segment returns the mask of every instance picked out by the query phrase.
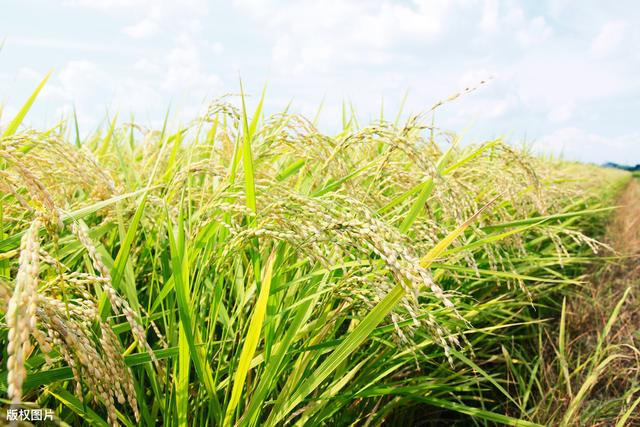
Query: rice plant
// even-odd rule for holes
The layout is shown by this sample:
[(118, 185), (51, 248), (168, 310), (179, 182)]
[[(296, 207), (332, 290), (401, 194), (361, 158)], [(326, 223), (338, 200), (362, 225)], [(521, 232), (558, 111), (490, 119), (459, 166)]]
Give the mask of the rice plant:
[(536, 364), (527, 362), (527, 354), (536, 350), (544, 323), (561, 310), (563, 292), (581, 285), (584, 267), (605, 245), (597, 241), (598, 226), (612, 209), (611, 199), (630, 177), (627, 173), (539, 157), (498, 140), (464, 145), (456, 135), (430, 125), (433, 108), (401, 122), (378, 121), (364, 127), (346, 111), (341, 133), (325, 135), (309, 120), (288, 111), (267, 117), (262, 112), (264, 94), (250, 112), (244, 95), (214, 100), (205, 114), (177, 130), (155, 129), (111, 119), (106, 127), (74, 145), (65, 124), (41, 131), (18, 128), (40, 88), (3, 131), (0, 141), (0, 294), (2, 361), (0, 390), (6, 397), (4, 408), (52, 408), (59, 422), (74, 425), (384, 425), (434, 423), (537, 425)]

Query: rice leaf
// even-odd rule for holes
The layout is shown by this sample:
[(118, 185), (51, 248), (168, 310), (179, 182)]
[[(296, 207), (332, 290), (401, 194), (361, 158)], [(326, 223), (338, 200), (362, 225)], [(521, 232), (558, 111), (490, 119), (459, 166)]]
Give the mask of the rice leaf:
[(49, 71), (45, 76), (25, 103), (14, 118), (9, 122), (2, 135), (3, 138), (13, 135), (18, 129), (23, 120), (35, 101), (38, 95), (46, 83), (53, 71)]

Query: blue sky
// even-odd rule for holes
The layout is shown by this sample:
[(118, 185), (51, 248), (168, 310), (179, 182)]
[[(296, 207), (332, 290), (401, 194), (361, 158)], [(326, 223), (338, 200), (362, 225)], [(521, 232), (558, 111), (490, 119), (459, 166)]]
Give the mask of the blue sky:
[(253, 0), (216, 1), (108, 0), (4, 0), (0, 17), (0, 39), (5, 39), (0, 55), (0, 103), (5, 107), (0, 123), (13, 115), (46, 72), (53, 68), (54, 73), (26, 122), (38, 128), (54, 124), (76, 107), (81, 130), (86, 133), (100, 125), (109, 112), (128, 118), (131, 113), (143, 124), (157, 127), (171, 104), (173, 119), (187, 121), (202, 111), (210, 98), (239, 91), (239, 75), (254, 100), (268, 82), (266, 111), (277, 112), (293, 101), (292, 110), (312, 117), (324, 98), (321, 128), (330, 132), (339, 124), (342, 100), (351, 101), (363, 123), (379, 115), (381, 99), (390, 118), (394, 116), (406, 90), (409, 94), (406, 111), (417, 112), (471, 84), (493, 77), (490, 83), (437, 111), (436, 122), (442, 128), (464, 133), (470, 143), (502, 135), (515, 144), (526, 140), (543, 152), (561, 154), (566, 158), (598, 163), (609, 161), (640, 164), (640, 131), (637, 127), (640, 104), (640, 3), (633, 1), (499, 1), (495, 0), (405, 1), (303, 0), (299, 1)]

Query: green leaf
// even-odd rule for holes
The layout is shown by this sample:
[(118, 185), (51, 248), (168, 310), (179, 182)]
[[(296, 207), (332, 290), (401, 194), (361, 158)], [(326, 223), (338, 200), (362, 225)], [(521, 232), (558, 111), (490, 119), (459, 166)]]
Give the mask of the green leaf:
[[(148, 188), (143, 189), (110, 198), (76, 210), (68, 213), (64, 213), (61, 215), (61, 219), (66, 225), (66, 223), (80, 219), (125, 199), (137, 196), (149, 190)], [(23, 230), (10, 236), (0, 241), (0, 250), (5, 251), (11, 250), (19, 245), (20, 240), (26, 231), (27, 230)], [(40, 228), (40, 233), (44, 232), (44, 226)], [(155, 186), (150, 189), (157, 188), (157, 186)]]
[(81, 143), (79, 127), (75, 105), (74, 104), (73, 111), (74, 126), (75, 134), (75, 143), (76, 147), (80, 148), (81, 147)]
[[(112, 277), (113, 286), (118, 289), (123, 276), (132, 245), (135, 237), (145, 208), (148, 192), (147, 190), (143, 196), (132, 219), (124, 240), (121, 244), (119, 251), (114, 262)], [(124, 292), (128, 299), (134, 309), (138, 310), (138, 303), (137, 292), (135, 287), (135, 283), (130, 283), (125, 280)]]
[(345, 339), (324, 361), (313, 373), (306, 377), (302, 384), (285, 402), (283, 408), (274, 408), (269, 417), (265, 425), (269, 426), (280, 425), (283, 418), (305, 398), (308, 394), (317, 389), (320, 384), (358, 347), (367, 339), (370, 334), (376, 327), (397, 304), (401, 300), (405, 293), (403, 286), (401, 284), (397, 284), (367, 315), (349, 335)]
[(245, 380), (250, 367), (250, 363), (254, 355), (260, 339), (262, 327), (266, 311), (276, 253), (274, 250), (269, 258), (263, 276), (259, 295), (251, 318), (234, 377), (233, 386), (229, 403), (227, 407), (224, 424), (226, 426), (231, 426), (233, 415), (238, 404), (245, 384)]
[(190, 349), (184, 329), (184, 325), (181, 321), (179, 325), (179, 343), (178, 372), (175, 379), (177, 415), (178, 417), (178, 425), (183, 426), (187, 426), (188, 414), (190, 363)]
[(255, 179), (254, 176), (253, 162), (251, 146), (253, 137), (255, 133), (260, 116), (264, 99), (266, 92), (266, 85), (263, 91), (261, 98), (255, 111), (250, 124), (248, 122), (248, 116), (246, 108), (244, 90), (240, 80), (242, 107), (243, 135), (243, 163), (245, 179), (246, 205), (254, 212), (256, 212)]
[(109, 427), (109, 424), (101, 417), (86, 405), (75, 397), (74, 395), (63, 389), (57, 389), (55, 392), (50, 390), (46, 392), (54, 397), (63, 404), (80, 416), (83, 420), (87, 421), (90, 425), (94, 426)]
[(107, 152), (107, 151), (111, 144), (113, 137), (117, 120), (118, 115), (116, 113), (114, 117), (110, 123), (109, 128), (106, 135), (102, 142), (102, 144), (99, 150), (98, 155), (100, 157), (104, 156)]
[[(28, 373), (23, 385), (23, 390), (31, 390), (35, 388), (53, 383), (59, 381), (72, 380), (74, 377), (70, 367), (61, 367), (59, 368), (53, 368), (37, 372)], [(126, 366), (133, 367), (149, 363), (152, 360), (149, 353), (137, 353), (124, 356)], [(154, 354), (158, 360), (171, 358), (178, 355), (178, 347), (172, 347), (166, 349), (154, 350)], [(7, 381), (7, 372), (3, 370), (0, 374), (0, 393), (5, 393), (7, 388), (6, 379)]]
[(488, 373), (471, 360), (461, 353), (451, 347), (450, 353), (482, 375), (486, 379), (497, 389), (509, 400), (517, 406), (520, 410), (524, 412), (524, 409), (520, 407), (520, 404), (497, 382), (493, 376)]
[(200, 335), (198, 328), (194, 324), (191, 314), (192, 306), (190, 299), (189, 256), (189, 249), (184, 240), (184, 226), (181, 214), (178, 223), (178, 235), (176, 239), (171, 220), (167, 212), (167, 223), (171, 261), (173, 269), (174, 285), (180, 321), (184, 327), (184, 331), (189, 350), (189, 355), (193, 362), (197, 375), (204, 386), (217, 412), (220, 413), (220, 406), (215, 391), (215, 385), (212, 372), (205, 356), (204, 348), (199, 347)]
[(433, 397), (426, 396), (424, 397), (417, 397), (416, 399), (437, 407), (469, 415), (475, 418), (479, 418), (484, 420), (506, 425), (517, 427), (543, 427), (543, 425), (520, 419), (474, 407)]
[(9, 123), (2, 136), (3, 137), (11, 136), (16, 132), (23, 120), (35, 101), (39, 93), (46, 83), (53, 71), (49, 71), (42, 80), (20, 110), (13, 120)]
[[(406, 234), (412, 225), (422, 212), (426, 203), (432, 192), (434, 187), (434, 178), (432, 177), (423, 182), (419, 195), (414, 202), (409, 212), (405, 217), (399, 228), (401, 232)], [(456, 145), (455, 141), (444, 154), (440, 158), (436, 166), (436, 174), (441, 175), (451, 156)]]
[(574, 217), (590, 215), (607, 212), (617, 209), (619, 206), (611, 206), (607, 207), (590, 209), (544, 216), (537, 216), (519, 220), (498, 224), (481, 227), (481, 230), (485, 232), (490, 232), (506, 228), (522, 226), (537, 223), (543, 223), (551, 220), (560, 219), (565, 219)]

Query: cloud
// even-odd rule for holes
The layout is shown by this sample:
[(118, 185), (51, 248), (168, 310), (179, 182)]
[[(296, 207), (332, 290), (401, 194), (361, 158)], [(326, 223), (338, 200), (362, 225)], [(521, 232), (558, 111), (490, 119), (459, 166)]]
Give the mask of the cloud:
[(95, 128), (107, 110), (120, 112), (126, 115), (136, 113), (143, 114), (155, 105), (164, 105), (165, 96), (155, 87), (153, 82), (138, 78), (132, 75), (121, 78), (113, 75), (100, 67), (97, 63), (86, 60), (74, 60), (66, 63), (59, 73), (44, 87), (42, 97), (55, 105), (51, 108), (55, 113), (53, 119), (58, 120), (62, 117), (70, 118), (75, 107), (79, 122), (85, 130)]
[(553, 35), (553, 30), (547, 23), (544, 17), (540, 16), (537, 16), (524, 25), (522, 28), (516, 31), (516, 40), (521, 46), (527, 48), (537, 44), (541, 44)]
[(480, 28), (482, 31), (491, 33), (498, 30), (499, 8), (499, 4), (497, 0), (484, 0), (483, 5), (480, 23)]
[(134, 6), (148, 3), (144, 0), (66, 0), (61, 3), (66, 6), (78, 6), (98, 9), (103, 10), (110, 10), (118, 8), (123, 8), (128, 6)]
[[(106, 96), (114, 91), (114, 82), (110, 75), (95, 63), (87, 60), (73, 60), (66, 63), (57, 75), (45, 85), (42, 94), (43, 99), (48, 100), (51, 104), (48, 110), (55, 112), (50, 118), (56, 122), (62, 118), (73, 118), (74, 110), (82, 131), (97, 128), (99, 121), (98, 117), (103, 117), (105, 109), (109, 103)], [(100, 103), (95, 102), (99, 99)]]
[(213, 42), (209, 42), (205, 44), (211, 52), (215, 54), (219, 54), (223, 52), (224, 50), (224, 46), (221, 42), (217, 41)]
[(31, 81), (35, 82), (41, 80), (43, 77), (43, 75), (34, 69), (30, 67), (21, 67), (18, 71), (17, 79), (22, 80)]
[(68, 62), (59, 74), (59, 79), (65, 92), (72, 98), (89, 98), (97, 92), (102, 87), (109, 87), (112, 83), (109, 74), (102, 70), (96, 63), (86, 60), (77, 60)]
[(520, 49), (527, 49), (544, 44), (554, 37), (555, 33), (553, 26), (544, 14), (531, 17), (520, 5), (522, 3), (508, 2), (499, 2), (495, 0), (483, 0), (481, 9), (474, 13), (470, 13), (472, 22), (480, 22), (477, 26), (480, 30), (477, 37), (473, 37), (473, 43), (482, 45), (482, 41), (493, 40), (494, 42), (499, 39), (501, 49), (509, 49), (513, 44)]
[(600, 62), (587, 57), (563, 43), (556, 43), (552, 45), (546, 45), (544, 50), (531, 51), (507, 67), (503, 74), (513, 80), (517, 94), (529, 111), (543, 110), (548, 112), (563, 107), (567, 112), (569, 104), (580, 105), (630, 93), (640, 87), (634, 72), (619, 62)]
[(462, 100), (460, 104), (455, 108), (456, 122), (461, 124), (468, 123), (472, 120), (483, 120), (498, 119), (503, 117), (517, 106), (517, 101), (511, 94), (504, 97), (483, 97), (471, 100)]
[(628, 26), (626, 22), (619, 20), (610, 21), (603, 24), (598, 34), (594, 39), (591, 45), (591, 52), (597, 56), (602, 57), (612, 53), (620, 46), (625, 37), (625, 34)]
[(9, 124), (12, 119), (16, 116), (19, 110), (18, 108), (11, 105), (0, 105), (0, 127), (3, 127)]
[(158, 33), (160, 26), (158, 22), (152, 19), (147, 17), (135, 24), (125, 27), (123, 30), (124, 33), (134, 38), (143, 38), (150, 37)]
[(62, 3), (71, 8), (78, 7), (97, 10), (115, 15), (124, 16), (128, 19), (138, 19), (132, 23), (124, 25), (121, 29), (124, 34), (135, 39), (143, 39), (161, 35), (163, 28), (165, 34), (195, 34), (203, 29), (202, 19), (208, 14), (208, 2), (204, 0), (183, 0), (179, 1), (159, 0), (67, 0)]
[(569, 101), (563, 103), (552, 107), (547, 117), (551, 122), (556, 123), (564, 122), (570, 119), (572, 116), (576, 107), (575, 102), (569, 100)]
[(565, 127), (557, 130), (541, 138), (534, 143), (534, 148), (541, 152), (564, 156), (564, 158), (600, 164), (610, 161), (625, 164), (632, 162), (640, 162), (640, 159), (630, 156), (630, 153), (637, 153), (640, 145), (640, 133), (634, 133), (608, 137), (595, 133), (591, 133), (576, 127)]
[(59, 51), (74, 51), (98, 53), (118, 52), (122, 53), (127, 48), (122, 46), (118, 46), (114, 44), (108, 44), (78, 40), (70, 40), (65, 38), (30, 36), (28, 37), (16, 37), (7, 39), (7, 45), (16, 45), (28, 48), (37, 49), (47, 49)]
[(415, 43), (432, 41), (444, 31), (447, 21), (446, 16), (455, 3), (436, 0), (418, 0), (403, 4), (389, 1), (371, 2), (348, 0), (330, 0), (323, 2), (307, 0), (285, 4), (277, 1), (235, 0), (234, 4), (241, 12), (250, 16), (257, 25), (267, 28), (273, 36), (272, 62), (279, 71), (286, 73), (300, 73), (304, 71), (314, 71), (325, 72), (333, 68), (335, 63), (384, 63), (391, 60), (390, 48), (401, 42)]
[(187, 37), (183, 37), (176, 46), (169, 51), (165, 60), (167, 68), (162, 84), (163, 89), (171, 91), (187, 90), (200, 91), (211, 94), (212, 90), (219, 90), (221, 87), (221, 81), (220, 77), (213, 73), (205, 71), (202, 62), (200, 50), (194, 41)]
[(120, 111), (127, 113), (143, 114), (149, 111), (150, 106), (160, 106), (165, 107), (166, 98), (153, 83), (136, 78), (129, 77), (119, 82), (114, 88), (112, 92), (112, 97), (109, 108), (114, 111)]
[(140, 71), (146, 74), (153, 74), (157, 73), (161, 71), (161, 67), (158, 63), (147, 58), (142, 58), (133, 63), (133, 68), (138, 71)]

